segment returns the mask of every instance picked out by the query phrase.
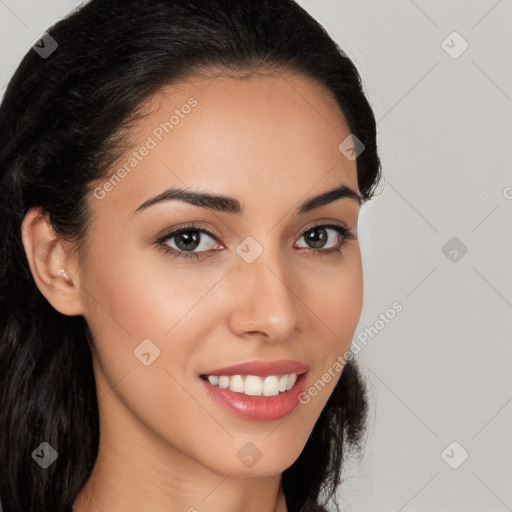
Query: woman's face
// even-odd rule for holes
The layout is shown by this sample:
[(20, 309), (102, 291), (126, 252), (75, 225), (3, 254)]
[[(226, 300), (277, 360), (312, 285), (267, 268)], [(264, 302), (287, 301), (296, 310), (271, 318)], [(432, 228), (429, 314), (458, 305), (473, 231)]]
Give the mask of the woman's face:
[[(179, 457), (183, 465), (199, 465), (220, 473), (244, 476), (279, 474), (293, 463), (299, 455), (341, 373), (332, 369), (349, 348), (362, 308), (362, 268), (357, 232), (359, 203), (356, 197), (337, 196), (299, 208), (309, 200), (343, 185), (359, 195), (355, 161), (338, 148), (351, 135), (342, 114), (326, 90), (303, 77), (289, 74), (276, 77), (193, 79), (152, 98), (150, 115), (138, 123), (133, 135), (134, 147), (112, 170), (115, 178), (97, 183), (89, 198), (91, 221), (85, 259), (80, 270), (82, 308), (96, 347), (95, 366), (103, 437), (163, 457)], [(265, 419), (257, 403), (252, 419), (213, 399), (201, 375), (222, 367), (253, 360), (263, 361), (292, 360), (304, 363), (309, 370), (299, 381), (306, 391), (319, 380), (318, 392), (286, 413), (275, 419)], [(199, 204), (169, 198), (147, 203), (170, 189), (231, 197), (236, 204), (226, 201), (212, 209), (206, 201)], [(338, 225), (354, 234), (353, 240), (336, 231)], [(170, 233), (186, 225), (188, 233), (172, 237)], [(321, 378), (331, 368), (331, 378)], [(272, 408), (277, 417), (284, 411)]]

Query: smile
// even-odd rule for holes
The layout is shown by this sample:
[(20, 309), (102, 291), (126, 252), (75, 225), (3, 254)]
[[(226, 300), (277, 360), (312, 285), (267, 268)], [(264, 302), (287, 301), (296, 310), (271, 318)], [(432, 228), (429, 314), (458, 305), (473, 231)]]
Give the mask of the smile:
[(292, 373), (288, 374), (279, 374), (266, 376), (244, 375), (240, 374), (229, 376), (207, 375), (200, 375), (200, 380), (204, 386), (207, 396), (228, 412), (244, 419), (269, 421), (279, 419), (291, 413), (300, 404), (299, 397), (306, 387), (309, 379), (309, 371), (301, 374)]
[(250, 396), (275, 396), (290, 390), (296, 382), (299, 374), (295, 373), (272, 375), (263, 377), (252, 375), (241, 375), (239, 374), (230, 376), (224, 375), (201, 375), (201, 378), (208, 381), (212, 385), (238, 393), (244, 394)]

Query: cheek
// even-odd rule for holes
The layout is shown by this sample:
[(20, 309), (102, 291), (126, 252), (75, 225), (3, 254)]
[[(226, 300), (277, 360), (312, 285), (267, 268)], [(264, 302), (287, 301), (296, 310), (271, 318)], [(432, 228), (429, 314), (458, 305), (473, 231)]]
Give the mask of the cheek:
[[(85, 287), (91, 291), (88, 302), (102, 322), (129, 334), (132, 340), (148, 338), (162, 339), (181, 322), (187, 321), (191, 313), (195, 316), (204, 309), (202, 299), (222, 277), (222, 269), (218, 268), (204, 272), (197, 270), (193, 263), (178, 262), (156, 249), (141, 250), (128, 244), (124, 247), (121, 242), (115, 249), (111, 246), (92, 252), (92, 259), (88, 266), (93, 270), (87, 278)], [(114, 254), (120, 255), (113, 259)]]
[[(201, 298), (209, 288), (209, 277), (204, 275), (201, 281), (196, 273), (184, 272), (183, 268), (164, 272), (165, 258), (140, 257), (126, 250), (122, 256), (113, 260), (105, 249), (103, 260), (99, 251), (95, 253), (96, 262), (91, 260), (88, 267), (95, 270), (87, 275), (83, 285), (88, 290), (87, 319), (98, 352), (97, 369), (100, 404), (104, 414), (121, 422), (129, 422), (132, 415), (164, 439), (179, 439), (179, 445), (191, 450), (194, 444), (187, 436), (191, 425), (205, 423), (204, 411), (196, 400), (192, 400), (188, 390), (182, 386), (197, 362), (195, 358), (206, 324), (212, 320), (205, 312)], [(150, 364), (144, 365), (144, 354), (149, 353)], [(121, 404), (132, 413), (127, 415)]]
[[(130, 393), (134, 400), (136, 396), (154, 396), (154, 389), (165, 389), (179, 396), (180, 388), (165, 370), (169, 371), (181, 382), (198, 367), (197, 352), (206, 339), (205, 334), (211, 331), (211, 326), (216, 324), (215, 313), (222, 309), (211, 301), (215, 286), (221, 279), (226, 270), (212, 266), (209, 272), (194, 270), (193, 265), (168, 261), (172, 257), (146, 251), (140, 251), (126, 247), (114, 249), (111, 244), (90, 252), (92, 258), (87, 267), (92, 270), (85, 277), (84, 285), (87, 315), (86, 319), (92, 333), (107, 388), (112, 386), (129, 371), (128, 380), (138, 382), (138, 389)], [(147, 368), (138, 357), (149, 351), (151, 363)], [(146, 404), (142, 397), (140, 404)]]
[(326, 346), (330, 346), (329, 340), (333, 341), (332, 349), (337, 350), (345, 350), (349, 345), (360, 318), (363, 302), (363, 279), (361, 257), (358, 245), (353, 245), (344, 254), (340, 263), (330, 268), (323, 267), (321, 272), (317, 272), (313, 275), (308, 275), (304, 290), (305, 302), (315, 314), (316, 322), (325, 334)]

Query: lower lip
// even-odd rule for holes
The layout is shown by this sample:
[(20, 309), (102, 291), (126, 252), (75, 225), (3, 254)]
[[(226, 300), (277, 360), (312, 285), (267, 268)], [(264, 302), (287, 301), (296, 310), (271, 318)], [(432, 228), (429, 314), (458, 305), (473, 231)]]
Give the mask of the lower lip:
[(277, 420), (289, 414), (296, 408), (299, 403), (299, 395), (306, 389), (306, 383), (309, 372), (298, 377), (293, 387), (287, 391), (274, 396), (250, 396), (213, 385), (207, 380), (200, 378), (210, 396), (229, 412), (244, 418), (254, 420)]

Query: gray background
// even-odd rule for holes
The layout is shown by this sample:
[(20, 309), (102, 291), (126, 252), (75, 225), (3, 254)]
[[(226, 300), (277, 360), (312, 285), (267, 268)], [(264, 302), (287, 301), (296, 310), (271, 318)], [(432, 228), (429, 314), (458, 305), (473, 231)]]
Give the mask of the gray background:
[[(349, 460), (340, 498), (342, 507), (355, 512), (472, 511), (512, 511), (512, 321), (512, 139), (512, 0), (482, 0), (441, 2), (413, 0), (299, 0), (300, 4), (321, 22), (357, 65), (378, 122), (378, 142), (383, 165), (383, 180), (376, 197), (362, 208), (359, 227), (365, 278), (364, 310), (355, 337), (374, 328), (357, 357), (367, 377), (372, 407), (365, 451), (361, 458)], [(52, 23), (80, 4), (76, 1), (0, 0), (0, 95), (19, 62), (36, 38)], [(398, 300), (404, 309), (383, 326), (377, 320)]]

